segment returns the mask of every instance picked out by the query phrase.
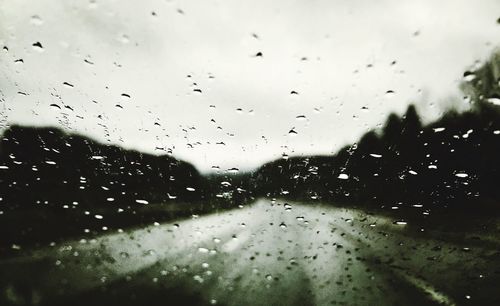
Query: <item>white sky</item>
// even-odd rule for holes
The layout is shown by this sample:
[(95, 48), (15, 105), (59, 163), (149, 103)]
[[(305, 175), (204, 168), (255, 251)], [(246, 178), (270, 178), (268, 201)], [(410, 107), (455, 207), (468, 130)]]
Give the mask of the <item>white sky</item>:
[[(174, 156), (193, 163), (201, 172), (210, 171), (212, 167), (250, 169), (284, 154), (330, 154), (370, 129), (381, 125), (391, 111), (402, 113), (410, 102), (416, 103), (428, 120), (438, 117), (449, 105), (466, 108), (457, 89), (463, 72), (477, 61), (483, 61), (500, 42), (500, 0), (393, 1), (269, 0), (233, 1), (202, 0), (170, 1), (151, 0), (133, 1), (104, 0), (86, 1), (0, 0), (0, 48), (7, 46), (9, 50), (0, 50), (0, 122), (3, 128), (12, 123), (59, 126), (104, 141), (147, 152), (162, 154), (156, 147), (171, 149)], [(32, 47), (35, 42), (41, 42), (43, 50)], [(121, 97), (122, 92), (131, 95), (130, 99)], [(264, 57), (255, 57), (256, 52), (262, 52)], [(71, 83), (75, 87), (64, 86), (63, 82)], [(288, 134), (293, 127), (297, 134)], [(14, 62), (22, 58), (24, 63)]]

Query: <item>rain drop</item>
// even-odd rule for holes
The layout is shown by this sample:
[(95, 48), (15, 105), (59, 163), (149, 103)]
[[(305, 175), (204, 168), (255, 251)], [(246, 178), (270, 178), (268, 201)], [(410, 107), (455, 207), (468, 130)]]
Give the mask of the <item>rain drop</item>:
[(41, 43), (40, 42), (36, 42), (32, 44), (33, 48), (38, 51), (43, 51), (43, 47)]

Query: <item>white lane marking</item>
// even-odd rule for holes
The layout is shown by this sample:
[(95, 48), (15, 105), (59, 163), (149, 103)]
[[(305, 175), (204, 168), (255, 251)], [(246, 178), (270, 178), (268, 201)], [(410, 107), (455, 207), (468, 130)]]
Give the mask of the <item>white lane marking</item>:
[(395, 269), (392, 269), (394, 273), (401, 277), (417, 288), (421, 290), (427, 294), (432, 300), (442, 305), (453, 306), (457, 304), (448, 296), (441, 292), (429, 283), (421, 279), (403, 272)]

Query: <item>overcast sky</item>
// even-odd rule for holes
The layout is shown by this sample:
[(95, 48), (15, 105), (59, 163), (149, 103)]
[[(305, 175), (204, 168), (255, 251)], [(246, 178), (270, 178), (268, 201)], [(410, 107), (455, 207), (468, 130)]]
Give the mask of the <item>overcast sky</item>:
[(173, 1), (147, 0), (138, 1), (100, 0), (84, 1), (0, 0), (0, 63), (0, 123), (2, 128), (14, 123), (58, 126), (102, 141), (157, 154), (170, 150), (174, 156), (191, 162), (202, 172), (236, 167), (245, 171), (284, 154), (333, 154), (344, 144), (354, 141), (367, 130), (380, 126), (391, 111), (402, 113), (409, 103), (415, 103), (428, 120), (438, 117), (449, 106), (466, 109), (468, 103), (461, 99), (458, 87), (464, 70), (485, 60), (500, 41), (500, 0), (393, 1), (269, 0), (234, 1), (200, 0)]

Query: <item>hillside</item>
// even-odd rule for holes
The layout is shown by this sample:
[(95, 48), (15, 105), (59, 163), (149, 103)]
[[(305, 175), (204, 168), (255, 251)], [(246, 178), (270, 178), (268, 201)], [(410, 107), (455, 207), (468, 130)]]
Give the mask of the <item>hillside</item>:
[(156, 156), (133, 151), (128, 151), (116, 146), (104, 145), (82, 136), (67, 134), (56, 128), (39, 128), (12, 126), (4, 132), (0, 147), (0, 207), (1, 215), (0, 230), (6, 234), (1, 239), (7, 242), (40, 241), (61, 237), (79, 235), (91, 236), (100, 232), (126, 227), (143, 225), (177, 217), (206, 212), (214, 209), (209, 201), (202, 201), (204, 190), (204, 180), (192, 165), (169, 156)]
[(301, 156), (278, 160), (264, 165), (254, 173), (253, 179), (258, 195), (278, 196), (296, 199), (315, 199), (365, 207), (393, 210), (410, 208), (426, 215), (432, 210), (448, 209), (480, 212), (484, 208), (498, 207), (497, 203), (500, 198), (500, 190), (496, 187), (500, 177), (500, 161), (498, 157), (500, 150), (500, 109), (499, 102), (500, 58), (498, 54), (476, 71), (464, 73), (463, 90), (473, 104), (470, 110), (462, 113), (451, 110), (438, 120), (423, 126), (414, 106), (410, 105), (403, 116), (389, 115), (383, 128), (365, 133), (358, 142), (345, 146), (333, 156)]

